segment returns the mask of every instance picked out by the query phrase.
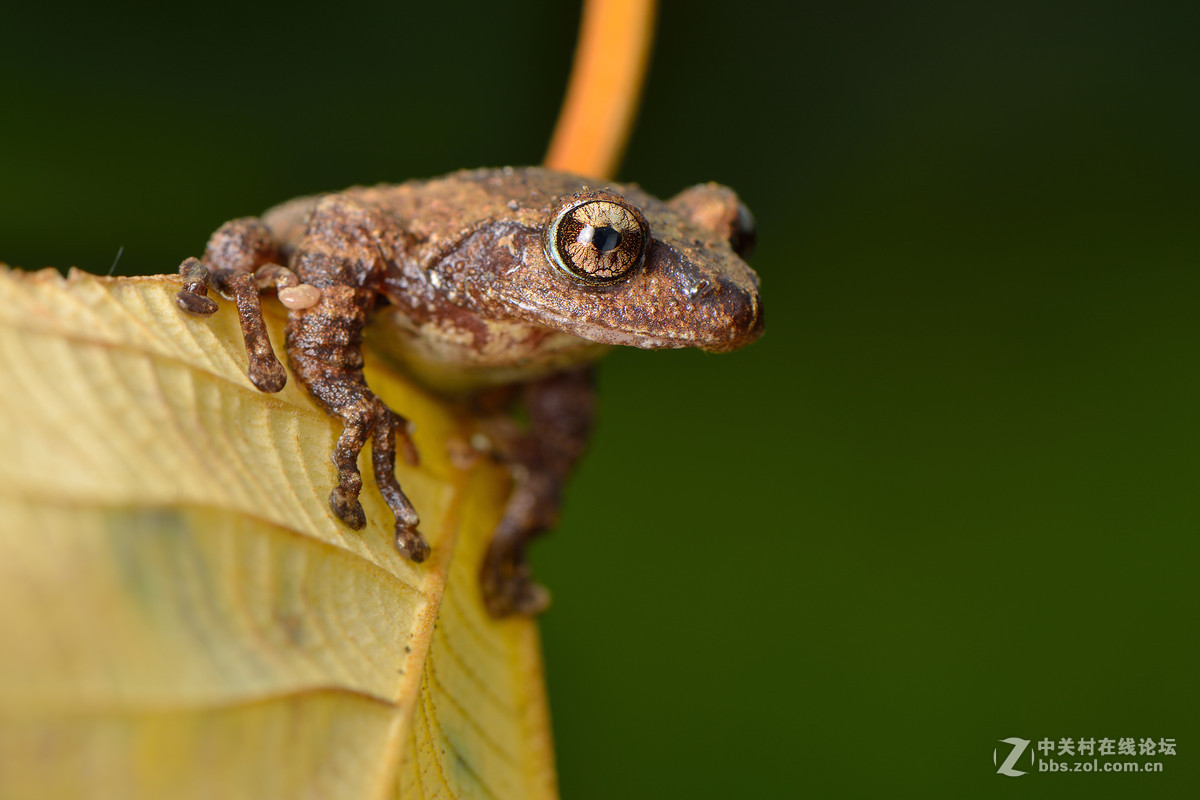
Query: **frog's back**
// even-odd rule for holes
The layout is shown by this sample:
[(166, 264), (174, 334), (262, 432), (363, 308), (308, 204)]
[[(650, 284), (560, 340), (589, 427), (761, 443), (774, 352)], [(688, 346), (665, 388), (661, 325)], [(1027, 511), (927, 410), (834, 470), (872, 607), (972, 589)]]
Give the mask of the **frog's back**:
[[(485, 221), (503, 219), (536, 228), (543, 223), (552, 206), (561, 198), (588, 188), (589, 180), (576, 175), (533, 167), (520, 168), (504, 167), (460, 171), (438, 178), (347, 189), (341, 192), (378, 209), (394, 220), (418, 242), (435, 244), (459, 238), (466, 231)], [(290, 252), (304, 235), (308, 218), (320, 195), (292, 199), (269, 210), (262, 217), (286, 252)], [(642, 200), (649, 199), (634, 187), (622, 187)]]

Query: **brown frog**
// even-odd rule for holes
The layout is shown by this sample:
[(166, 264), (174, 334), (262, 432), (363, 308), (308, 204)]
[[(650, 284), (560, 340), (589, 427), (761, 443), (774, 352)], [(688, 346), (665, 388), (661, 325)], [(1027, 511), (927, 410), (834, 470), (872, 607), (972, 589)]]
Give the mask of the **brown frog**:
[[(397, 441), (406, 460), (416, 463), (408, 422), (374, 395), (363, 378), (362, 343), (369, 318), (371, 342), (433, 390), (471, 398), (482, 415), (494, 455), (511, 466), (515, 487), (480, 570), (484, 599), (492, 615), (541, 612), (549, 595), (531, 579), (524, 552), (528, 540), (555, 525), (564, 482), (583, 451), (595, 416), (590, 364), (612, 345), (730, 351), (756, 339), (764, 327), (758, 278), (743, 260), (754, 241), (753, 218), (730, 189), (714, 184), (697, 185), (664, 203), (631, 184), (592, 190), (593, 180), (539, 168), (460, 171), (439, 179), (370, 187), (289, 201), (255, 218), (234, 219), (212, 234), (204, 258), (184, 260), (178, 303), (186, 312), (212, 314), (217, 306), (206, 294), (210, 281), (237, 303), (248, 355), (250, 381), (267, 393), (281, 390), (287, 378), (266, 334), (257, 293), (273, 286), (289, 312), (285, 344), (293, 372), (322, 407), (345, 423), (332, 455), (338, 478), (329, 500), (334, 514), (355, 530), (365, 525), (357, 458), (369, 438), (376, 484), (396, 519), (396, 545), (405, 556), (420, 563), (430, 551), (417, 529), (419, 518), (393, 474)], [(523, 403), (527, 424), (501, 423), (497, 410)]]

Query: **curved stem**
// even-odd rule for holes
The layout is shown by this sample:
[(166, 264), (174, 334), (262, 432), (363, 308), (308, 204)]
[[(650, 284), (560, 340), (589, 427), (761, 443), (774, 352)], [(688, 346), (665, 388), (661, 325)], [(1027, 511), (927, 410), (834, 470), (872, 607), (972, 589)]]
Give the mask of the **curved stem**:
[(548, 167), (599, 178), (608, 178), (614, 175), (630, 134), (648, 63), (653, 36), (657, 0), (585, 0), (579, 40), (564, 102), (544, 163)]

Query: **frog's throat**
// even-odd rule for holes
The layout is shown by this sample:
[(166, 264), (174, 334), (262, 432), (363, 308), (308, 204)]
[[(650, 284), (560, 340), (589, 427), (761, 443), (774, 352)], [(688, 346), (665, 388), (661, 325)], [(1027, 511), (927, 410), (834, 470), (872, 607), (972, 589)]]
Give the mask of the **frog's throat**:
[(425, 387), (442, 394), (458, 395), (489, 387), (530, 381), (570, 367), (593, 362), (610, 349), (606, 344), (590, 341), (562, 331), (515, 321), (488, 321), (485, 327), (468, 330), (457, 329), (443, 320), (441, 324), (431, 321), (419, 325), (398, 313), (378, 315), (364, 332), (367, 344), (374, 351)]

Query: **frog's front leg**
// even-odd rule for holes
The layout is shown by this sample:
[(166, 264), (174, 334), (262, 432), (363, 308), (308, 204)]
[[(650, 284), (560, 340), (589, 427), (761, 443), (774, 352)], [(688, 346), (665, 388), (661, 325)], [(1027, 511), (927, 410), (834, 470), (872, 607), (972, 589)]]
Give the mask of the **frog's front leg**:
[(508, 465), (514, 480), (514, 487), (501, 521), (490, 544), (481, 569), (481, 585), (485, 605), (493, 616), (541, 613), (549, 604), (549, 593), (533, 580), (525, 553), (528, 541), (557, 525), (564, 484), (584, 451), (594, 422), (595, 406), (592, 369), (583, 368), (565, 372), (524, 386), (521, 398), (529, 420), (528, 430), (519, 431), (507, 426), (494, 427), (488, 431), (497, 457)]
[(416, 463), (416, 451), (409, 436), (408, 422), (385, 405), (368, 387), (363, 374), (362, 329), (379, 293), (388, 257), (384, 222), (368, 207), (342, 195), (328, 195), (317, 204), (305, 235), (292, 257), (291, 268), (301, 281), (320, 290), (320, 300), (312, 307), (290, 311), (286, 335), (289, 360), (298, 379), (328, 412), (342, 419), (344, 427), (332, 455), (339, 479), (330, 496), (330, 506), (336, 515), (354, 529), (361, 529), (367, 521), (358, 497), (363, 483), (356, 462), (369, 437), (372, 441), (373, 469), (378, 487), (396, 519), (396, 545), (402, 553), (418, 563), (426, 558), (430, 548), (416, 530), (420, 518), (398, 485), (394, 472), (396, 441), (400, 438), (407, 461)]
[(263, 392), (278, 392), (285, 386), (287, 376), (270, 343), (259, 299), (259, 290), (271, 286), (277, 287), (279, 299), (289, 308), (303, 307), (316, 302), (317, 294), (313, 287), (302, 286), (292, 272), (278, 264), (278, 248), (269, 228), (256, 218), (246, 217), (226, 222), (210, 237), (203, 259), (187, 258), (179, 268), (184, 284), (175, 299), (180, 308), (192, 314), (207, 316), (216, 312), (217, 304), (207, 296), (210, 284), (235, 301), (249, 362), (248, 375), (252, 383)]
[(216, 304), (207, 295), (210, 282), (215, 282), (219, 290), (233, 298), (237, 307), (249, 363), (248, 375), (252, 383), (263, 392), (279, 392), (286, 383), (286, 372), (273, 351), (263, 318), (254, 271), (277, 260), (277, 246), (268, 228), (255, 218), (249, 217), (228, 221), (210, 237), (203, 260), (189, 257), (182, 263), (179, 270), (185, 284), (176, 297), (178, 306), (187, 312), (199, 315), (210, 315), (217, 310)]

